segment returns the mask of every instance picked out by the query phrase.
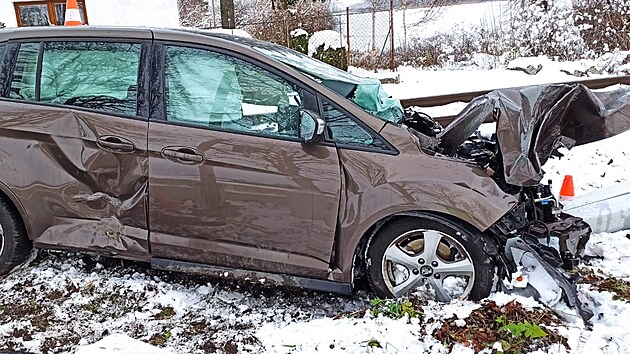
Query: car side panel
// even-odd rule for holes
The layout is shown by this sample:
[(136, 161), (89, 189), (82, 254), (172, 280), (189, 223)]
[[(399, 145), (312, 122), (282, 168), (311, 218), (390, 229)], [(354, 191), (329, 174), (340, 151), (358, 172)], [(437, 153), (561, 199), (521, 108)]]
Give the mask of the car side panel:
[[(145, 204), (148, 177), (147, 138), (148, 121), (88, 112), (66, 108), (24, 103), (1, 99), (0, 104), (0, 179), (11, 191), (26, 212), (24, 219), (29, 236), (36, 246), (51, 248), (85, 250), (125, 258), (148, 260), (148, 236)], [(137, 148), (131, 153), (112, 152), (99, 147), (96, 142), (97, 137), (121, 134)]]
[[(152, 256), (193, 262), (319, 278), (327, 277), (334, 240), (339, 202), (339, 163), (335, 146), (311, 145), (290, 141), (151, 122), (149, 141), (150, 174), (149, 205)], [(166, 146), (190, 146), (205, 158), (202, 163), (186, 164), (167, 159), (159, 153)]]
[(475, 165), (451, 159), (428, 155), (420, 152), (409, 134), (401, 128), (387, 125), (382, 135), (391, 141), (395, 141), (400, 154), (395, 156), (345, 149), (340, 149), (339, 156), (342, 166), (342, 179), (345, 187), (342, 192), (335, 263), (336, 271), (332, 273), (331, 280), (346, 282), (351, 282), (354, 256), (360, 241), (373, 225), (393, 215), (418, 211), (426, 211), (444, 214), (458, 219), (482, 231), (488, 228), (518, 203), (514, 196), (504, 193), (491, 178)]

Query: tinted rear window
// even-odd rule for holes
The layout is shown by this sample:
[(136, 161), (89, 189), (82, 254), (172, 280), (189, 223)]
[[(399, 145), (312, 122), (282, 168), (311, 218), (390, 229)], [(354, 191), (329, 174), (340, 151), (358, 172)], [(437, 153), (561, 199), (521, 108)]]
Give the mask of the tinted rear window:
[(37, 95), (37, 69), (40, 43), (24, 43), (20, 46), (10, 88), (10, 98), (61, 105), (75, 106), (108, 112), (129, 115), (136, 115), (137, 85), (141, 48), (141, 44), (132, 43), (80, 42), (44, 42), (43, 49), (39, 95)]
[(130, 115), (136, 115), (137, 81), (140, 58), (141, 44), (123, 43), (88, 42), (45, 42), (44, 47), (41, 80), (41, 88), (40, 101), (54, 104), (69, 105)]

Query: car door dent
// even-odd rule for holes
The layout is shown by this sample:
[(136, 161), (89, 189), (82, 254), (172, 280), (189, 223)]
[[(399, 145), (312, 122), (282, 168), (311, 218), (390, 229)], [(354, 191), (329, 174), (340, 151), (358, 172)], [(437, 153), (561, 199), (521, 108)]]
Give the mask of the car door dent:
[[(30, 103), (6, 101), (0, 106), (0, 151), (8, 156), (21, 157), (10, 159), (13, 166), (0, 169), (0, 179), (11, 191), (22, 206), (33, 217), (24, 219), (30, 237), (35, 245), (61, 249), (83, 249), (93, 252), (140, 260), (149, 260), (145, 203), (148, 187), (148, 157), (146, 151), (147, 121), (111, 116), (105, 114)], [(138, 148), (129, 154), (106, 150), (99, 147), (96, 142), (98, 136), (119, 136), (122, 134)]]

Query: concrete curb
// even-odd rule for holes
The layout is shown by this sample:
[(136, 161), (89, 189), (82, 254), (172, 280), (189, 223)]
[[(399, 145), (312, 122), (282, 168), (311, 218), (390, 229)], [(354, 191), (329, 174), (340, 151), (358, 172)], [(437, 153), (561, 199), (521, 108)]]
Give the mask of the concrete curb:
[(627, 181), (583, 195), (575, 197), (573, 199), (561, 202), (564, 206), (564, 211), (572, 215), (582, 218), (591, 225), (594, 233), (607, 232), (614, 232), (626, 229), (630, 229), (630, 181)]

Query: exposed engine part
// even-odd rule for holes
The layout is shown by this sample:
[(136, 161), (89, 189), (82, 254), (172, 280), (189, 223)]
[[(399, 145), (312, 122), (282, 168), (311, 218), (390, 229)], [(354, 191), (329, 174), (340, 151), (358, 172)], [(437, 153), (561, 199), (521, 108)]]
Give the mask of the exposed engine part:
[(569, 270), (574, 269), (579, 263), (579, 259), (590, 237), (591, 227), (580, 218), (571, 216), (567, 214), (561, 214), (558, 221), (551, 223), (544, 223), (532, 224), (527, 232), (539, 239), (545, 239), (558, 238), (558, 243), (559, 251), (562, 261), (562, 268)]
[(500, 259), (500, 276), (504, 278), (500, 288), (504, 291), (534, 297), (553, 309), (561, 297), (568, 305), (577, 309), (581, 317), (586, 321), (592, 316), (592, 312), (579, 301), (575, 284), (576, 278), (565, 271), (573, 269), (578, 265), (580, 257), (589, 238), (591, 231), (591, 227), (580, 218), (562, 213), (562, 208), (551, 192), (551, 186), (549, 184), (522, 188), (519, 194), (521, 202), (488, 230), (496, 235), (499, 243), (504, 245), (505, 253)]
[(547, 184), (541, 184), (531, 187), (524, 188), (522, 195), (523, 202), (527, 205), (527, 212), (529, 220), (539, 220), (548, 223), (558, 221), (558, 216), (563, 210), (551, 192), (551, 180), (549, 180)]
[[(495, 236), (496, 247), (504, 251), (497, 254), (498, 273), (502, 290), (536, 298), (548, 306), (554, 308), (562, 298), (571, 307), (576, 308), (581, 317), (586, 321), (592, 316), (592, 312), (579, 301), (575, 284), (576, 277), (567, 272), (577, 267), (585, 246), (589, 239), (591, 231), (590, 226), (580, 218), (563, 213), (562, 206), (551, 192), (551, 180), (546, 184), (538, 183), (530, 186), (511, 184), (506, 181), (505, 170), (503, 163), (502, 148), (499, 144), (496, 133), (478, 133), (458, 141), (464, 141), (457, 147), (451, 146), (451, 151), (444, 148), (443, 136), (446, 131), (435, 121), (415, 108), (405, 110), (405, 124), (410, 127), (410, 131), (420, 138), (421, 149), (437, 154), (447, 154), (476, 164), (492, 178), (503, 191), (518, 197), (519, 203), (508, 213), (486, 231)], [(487, 111), (487, 116), (496, 116), (496, 112)]]
[(409, 107), (404, 110), (404, 117), (403, 122), (406, 126), (410, 127), (419, 132), (427, 136), (431, 137), (435, 137), (444, 129), (440, 124), (427, 114), (420, 111), (418, 107)]

